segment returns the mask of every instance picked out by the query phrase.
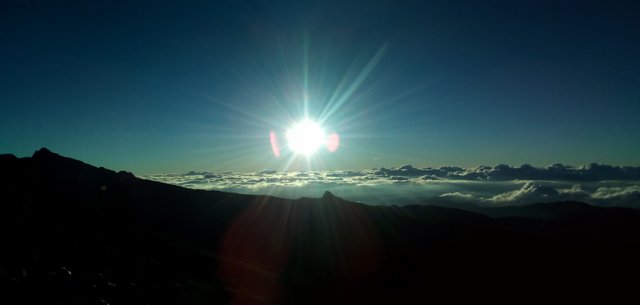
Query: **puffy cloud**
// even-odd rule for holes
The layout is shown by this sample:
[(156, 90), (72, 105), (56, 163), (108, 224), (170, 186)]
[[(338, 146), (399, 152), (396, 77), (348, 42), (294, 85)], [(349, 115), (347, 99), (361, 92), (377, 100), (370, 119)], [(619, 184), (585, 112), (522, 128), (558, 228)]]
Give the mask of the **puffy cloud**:
[(640, 185), (634, 184), (613, 187), (605, 186), (598, 187), (597, 183), (592, 185), (586, 191), (581, 185), (577, 184), (567, 188), (556, 188), (551, 186), (529, 181), (517, 189), (492, 195), (491, 192), (470, 194), (470, 193), (455, 192), (442, 194), (438, 197), (450, 202), (461, 202), (492, 206), (501, 205), (520, 205), (544, 202), (571, 201), (578, 201), (592, 204), (600, 206), (616, 206), (640, 208)]
[(612, 203), (608, 205), (625, 206), (633, 206), (640, 207), (640, 185), (630, 185), (632, 186), (620, 187), (601, 187), (597, 188), (595, 192), (591, 194), (591, 198), (597, 203), (605, 204)]
[(560, 164), (555, 164), (542, 168), (534, 167), (528, 164), (521, 165), (520, 167), (514, 167), (504, 164), (500, 164), (493, 167), (489, 166), (481, 166), (474, 168), (465, 169), (458, 167), (447, 166), (438, 168), (416, 168), (410, 165), (405, 165), (398, 168), (381, 168), (373, 172), (375, 175), (383, 177), (395, 176), (414, 177), (422, 177), (423, 180), (436, 180), (440, 179), (459, 180), (496, 180), (500, 181), (517, 180), (544, 180), (577, 181), (634, 180), (640, 180), (640, 167), (624, 167), (605, 165), (595, 163), (584, 166), (576, 167)]
[(628, 187), (601, 187), (596, 190), (593, 195), (596, 198), (600, 198), (605, 199), (609, 198), (620, 197), (637, 196), (640, 192), (640, 185), (635, 185)]
[(439, 195), (439, 198), (441, 198), (452, 201), (459, 202), (473, 202), (479, 200), (474, 195), (470, 194), (466, 194), (459, 192), (452, 192), (450, 193), (446, 193)]
[(449, 178), (457, 177), (461, 179), (498, 180), (548, 180), (571, 181), (593, 181), (616, 180), (640, 180), (640, 168), (636, 167), (620, 167), (593, 163), (588, 165), (579, 167), (573, 167), (561, 164), (556, 164), (543, 168), (539, 168), (526, 164), (519, 167), (513, 167), (503, 164), (498, 165), (494, 167), (482, 166), (448, 175)]
[(584, 190), (580, 184), (576, 184), (571, 186), (571, 188), (558, 189), (559, 195), (564, 198), (567, 198), (571, 200), (580, 201), (589, 201), (593, 195), (589, 192)]
[(556, 201), (560, 199), (560, 193), (555, 189), (553, 187), (541, 185), (530, 181), (524, 184), (520, 189), (496, 195), (488, 199), (489, 202), (499, 203), (518, 204), (536, 202), (543, 202)]

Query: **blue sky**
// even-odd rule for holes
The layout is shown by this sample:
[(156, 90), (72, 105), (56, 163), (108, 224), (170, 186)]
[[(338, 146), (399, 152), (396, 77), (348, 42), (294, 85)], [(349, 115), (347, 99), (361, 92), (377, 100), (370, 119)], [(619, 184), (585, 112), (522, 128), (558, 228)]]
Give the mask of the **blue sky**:
[[(640, 5), (631, 1), (400, 1), (256, 1), (242, 2), (189, 1), (168, 4), (161, 1), (55, 1), (9, 1), (0, 3), (0, 152), (25, 156), (42, 147), (100, 166), (137, 173), (183, 172), (190, 170), (257, 171), (264, 169), (360, 169), (411, 164), (418, 166), (524, 164), (543, 166), (557, 162), (574, 165), (596, 162), (617, 165), (640, 165), (640, 19)], [(273, 156), (269, 142), (270, 130), (282, 135), (289, 125), (303, 116), (305, 93), (310, 117), (319, 117), (325, 111), (324, 127), (341, 135), (341, 147), (336, 153), (320, 152), (310, 159)]]

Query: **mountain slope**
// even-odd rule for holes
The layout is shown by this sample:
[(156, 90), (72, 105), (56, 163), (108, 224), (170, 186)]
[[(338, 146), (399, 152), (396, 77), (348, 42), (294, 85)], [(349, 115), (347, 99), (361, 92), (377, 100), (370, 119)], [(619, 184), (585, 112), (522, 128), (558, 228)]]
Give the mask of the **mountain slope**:
[[(249, 304), (404, 303), (419, 298), (447, 297), (451, 300), (462, 299), (469, 293), (479, 298), (495, 298), (495, 287), (542, 298), (555, 294), (587, 296), (607, 288), (623, 291), (630, 283), (623, 279), (640, 271), (636, 257), (640, 252), (640, 214), (633, 209), (604, 209), (575, 203), (509, 208), (499, 219), (451, 208), (422, 206), (372, 206), (346, 201), (327, 192), (322, 198), (291, 200), (265, 196), (253, 196), (211, 191), (192, 190), (136, 178), (129, 173), (99, 168), (41, 149), (30, 158), (16, 158), (10, 155), (0, 155), (0, 234), (5, 246), (0, 255), (0, 285), (25, 303), (172, 304)], [(579, 291), (566, 287), (568, 282), (578, 285)]]

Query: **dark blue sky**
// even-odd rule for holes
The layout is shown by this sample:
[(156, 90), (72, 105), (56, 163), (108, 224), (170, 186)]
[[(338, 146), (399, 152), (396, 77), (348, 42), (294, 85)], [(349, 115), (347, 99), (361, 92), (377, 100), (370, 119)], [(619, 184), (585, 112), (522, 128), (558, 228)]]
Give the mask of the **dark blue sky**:
[[(289, 124), (303, 116), (305, 91), (310, 116), (324, 119), (324, 127), (341, 135), (341, 147), (336, 153), (320, 152), (309, 161), (314, 169), (353, 169), (410, 164), (422, 166), (495, 164), (499, 163), (545, 165), (558, 162), (574, 165), (596, 162), (640, 166), (640, 4), (636, 1), (298, 1), (288, 2), (184, 1), (168, 4), (157, 1), (6, 1), (0, 3), (0, 152), (28, 155), (41, 146), (97, 165), (141, 173), (196, 170), (239, 171), (285, 168), (291, 158), (271, 154), (269, 131), (282, 134)], [(306, 167), (307, 160), (293, 160), (292, 167)]]

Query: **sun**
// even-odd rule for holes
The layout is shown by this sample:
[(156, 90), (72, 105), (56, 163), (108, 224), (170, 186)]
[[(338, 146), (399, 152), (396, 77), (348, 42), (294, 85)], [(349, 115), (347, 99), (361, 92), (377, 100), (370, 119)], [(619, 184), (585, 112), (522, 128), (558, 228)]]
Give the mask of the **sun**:
[[(293, 153), (293, 156), (302, 155), (309, 157), (316, 153), (319, 149), (324, 148), (330, 153), (335, 153), (338, 149), (340, 145), (340, 137), (337, 132), (325, 133), (325, 128), (316, 121), (306, 118), (292, 125), (286, 130), (287, 150)], [(276, 132), (272, 130), (269, 133), (269, 140), (273, 154), (277, 157), (281, 157), (281, 146), (279, 145), (278, 136)]]
[(325, 145), (326, 139), (324, 131), (320, 125), (320, 124), (309, 119), (304, 119), (304, 120), (296, 123), (289, 129), (287, 131), (286, 135), (288, 146), (294, 153), (309, 156), (313, 155), (319, 148)]

